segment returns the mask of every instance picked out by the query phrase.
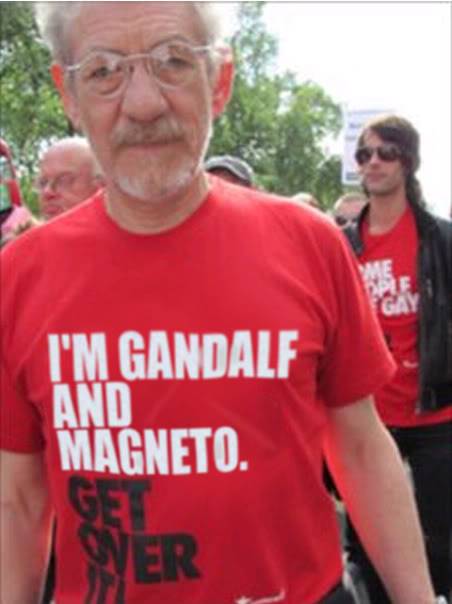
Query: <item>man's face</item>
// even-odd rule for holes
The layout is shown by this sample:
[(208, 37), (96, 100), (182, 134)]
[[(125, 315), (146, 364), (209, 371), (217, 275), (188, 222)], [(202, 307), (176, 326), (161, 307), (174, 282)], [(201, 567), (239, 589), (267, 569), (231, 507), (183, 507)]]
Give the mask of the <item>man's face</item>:
[(340, 227), (344, 228), (354, 221), (357, 220), (366, 202), (357, 199), (345, 202), (341, 202), (334, 210), (334, 218), (336, 222)]
[[(187, 188), (200, 171), (211, 133), (214, 87), (206, 56), (199, 54), (190, 80), (180, 88), (161, 87), (146, 60), (138, 58), (129, 63), (130, 76), (117, 95), (102, 96), (94, 92), (89, 83), (78, 71), (71, 76), (73, 87), (66, 96), (66, 107), (74, 121), (80, 125), (87, 136), (104, 173), (108, 192), (147, 202), (158, 202)], [(189, 2), (94, 2), (84, 4), (79, 17), (75, 20), (71, 35), (72, 63), (77, 64), (93, 53), (108, 51), (124, 56), (149, 52), (162, 43), (174, 41), (196, 47), (206, 45), (199, 17)]]
[[(405, 187), (405, 172), (400, 157), (391, 161), (383, 161), (375, 151), (367, 162), (359, 167), (362, 183), (368, 192), (370, 196), (379, 197), (384, 197), (404, 191)], [(372, 149), (374, 149), (386, 143), (379, 136), (371, 131), (364, 136), (364, 145)]]
[(44, 156), (39, 167), (39, 174), (36, 180), (36, 186), (39, 198), (40, 211), (43, 218), (47, 220), (59, 215), (89, 198), (97, 191), (98, 183), (93, 172), (93, 163), (88, 150), (80, 149), (63, 149), (58, 147), (48, 151)]

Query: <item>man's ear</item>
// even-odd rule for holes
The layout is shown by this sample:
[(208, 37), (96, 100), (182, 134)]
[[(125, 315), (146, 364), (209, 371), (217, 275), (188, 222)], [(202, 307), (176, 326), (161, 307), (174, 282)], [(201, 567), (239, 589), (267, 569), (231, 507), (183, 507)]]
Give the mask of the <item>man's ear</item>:
[(234, 75), (234, 67), (232, 53), (229, 49), (224, 52), (222, 60), (217, 72), (213, 93), (213, 111), (214, 117), (218, 117), (225, 109), (232, 95)]
[(60, 95), (67, 116), (70, 120), (76, 131), (81, 131), (81, 122), (77, 103), (73, 92), (69, 89), (67, 80), (63, 69), (61, 65), (57, 63), (53, 63), (51, 67), (51, 73), (53, 81)]

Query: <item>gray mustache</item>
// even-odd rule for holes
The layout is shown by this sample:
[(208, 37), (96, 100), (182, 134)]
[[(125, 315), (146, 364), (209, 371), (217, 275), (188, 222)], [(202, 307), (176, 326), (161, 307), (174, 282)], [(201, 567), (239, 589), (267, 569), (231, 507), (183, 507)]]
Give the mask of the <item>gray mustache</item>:
[(115, 147), (139, 145), (144, 144), (168, 143), (180, 139), (184, 133), (179, 124), (171, 120), (166, 119), (162, 119), (149, 124), (142, 124), (130, 123), (120, 127), (113, 133), (112, 142)]

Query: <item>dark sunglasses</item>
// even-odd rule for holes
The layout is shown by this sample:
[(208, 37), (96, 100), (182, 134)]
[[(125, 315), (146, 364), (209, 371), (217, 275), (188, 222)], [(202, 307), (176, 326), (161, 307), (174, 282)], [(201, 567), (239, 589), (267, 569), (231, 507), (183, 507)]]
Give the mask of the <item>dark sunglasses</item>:
[(361, 166), (369, 162), (375, 153), (380, 160), (386, 162), (392, 162), (400, 159), (402, 155), (400, 150), (395, 144), (389, 143), (385, 143), (376, 147), (364, 146), (358, 148), (355, 154), (356, 163)]
[(347, 217), (342, 215), (335, 215), (334, 218), (335, 222), (339, 227), (343, 227), (349, 224), (352, 224), (358, 221), (358, 217), (352, 218)]

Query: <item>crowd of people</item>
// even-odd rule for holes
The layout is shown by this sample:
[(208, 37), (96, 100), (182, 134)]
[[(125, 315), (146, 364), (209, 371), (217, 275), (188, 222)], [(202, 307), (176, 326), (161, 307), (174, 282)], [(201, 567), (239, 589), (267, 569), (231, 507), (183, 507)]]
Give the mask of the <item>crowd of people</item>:
[[(92, 197), (104, 184), (102, 173), (87, 139), (81, 136), (73, 136), (59, 140), (46, 149), (40, 159), (34, 184), (34, 190), (38, 200), (39, 216), (33, 216), (25, 206), (20, 207), (20, 211), (7, 229), (8, 235), (3, 242), (6, 243), (31, 228), (58, 216)], [(249, 163), (238, 157), (226, 155), (222, 156), (211, 156), (204, 162), (204, 170), (231, 183), (250, 188), (259, 188), (255, 173)], [(327, 211), (326, 215), (330, 217), (342, 228), (356, 221), (367, 200), (365, 194), (359, 191), (344, 193), (334, 204), (331, 211)], [(300, 192), (290, 198), (296, 203), (305, 204), (323, 212), (322, 204), (312, 193)]]
[[(225, 109), (233, 91), (233, 60), (221, 37), (221, 24), (214, 3), (41, 2), (36, 5), (37, 23), (53, 55), (52, 76), (72, 125), (85, 136), (60, 140), (42, 154), (35, 183), (41, 217), (2, 250), (1, 359), (1, 603), (41, 604), (52, 549), (56, 561), (55, 586), (48, 583), (45, 598), (59, 604), (363, 604), (448, 604), (452, 593), (452, 222), (428, 212), (417, 176), (422, 151), (414, 124), (397, 115), (378, 116), (362, 129), (355, 154), (362, 190), (342, 195), (326, 215), (314, 195), (303, 191), (288, 199), (260, 190), (254, 170), (241, 157), (205, 156), (215, 118)], [(345, 531), (341, 538), (336, 513), (338, 499), (345, 510)]]

